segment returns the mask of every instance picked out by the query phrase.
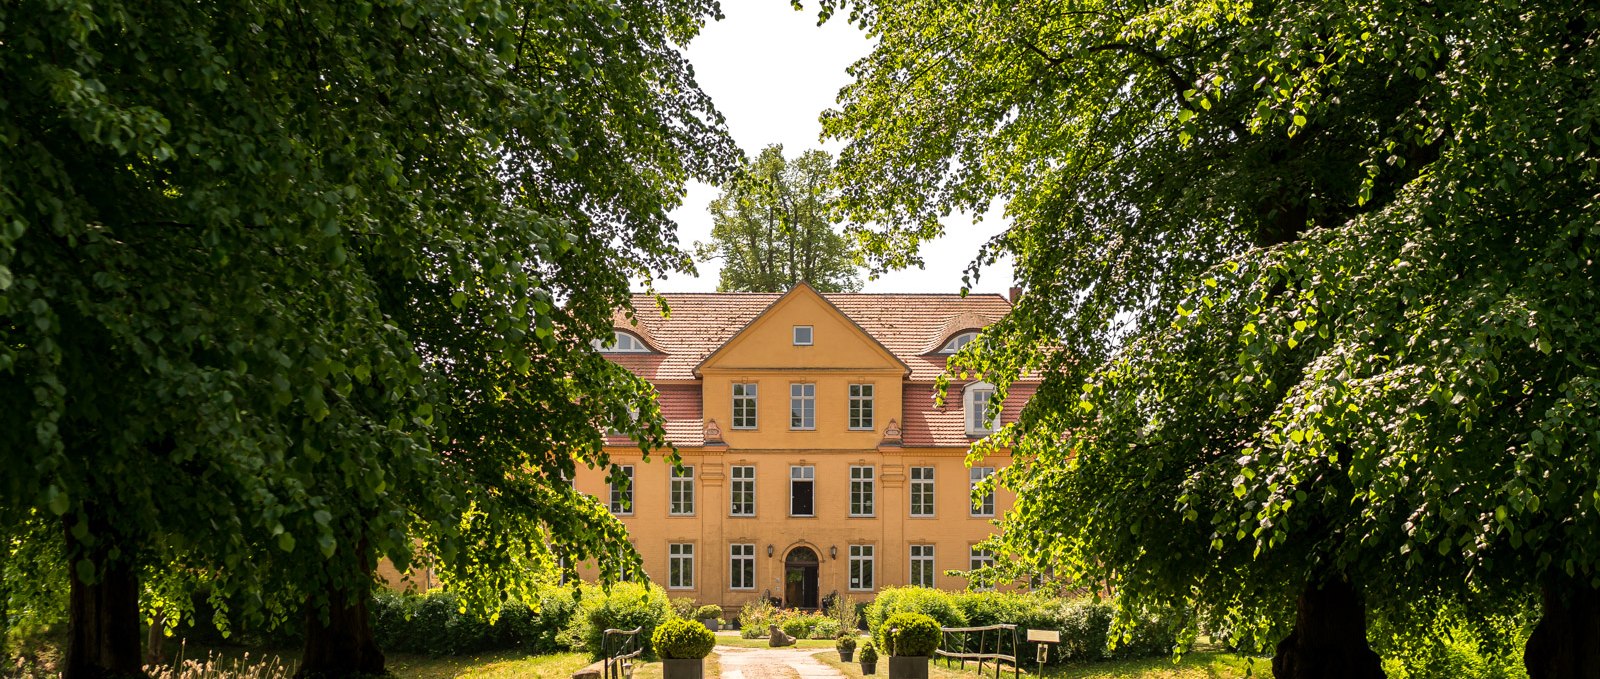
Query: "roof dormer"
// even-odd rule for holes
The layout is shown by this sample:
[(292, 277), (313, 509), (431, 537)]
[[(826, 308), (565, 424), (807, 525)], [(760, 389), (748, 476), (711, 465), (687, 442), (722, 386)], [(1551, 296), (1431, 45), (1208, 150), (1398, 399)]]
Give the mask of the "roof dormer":
[(964, 330), (950, 337), (936, 353), (945, 355), (954, 354), (962, 348), (976, 339), (979, 331), (975, 330)]
[(613, 332), (612, 339), (608, 342), (602, 339), (595, 339), (590, 343), (593, 348), (603, 353), (653, 353), (651, 347), (640, 337), (628, 331), (617, 329)]

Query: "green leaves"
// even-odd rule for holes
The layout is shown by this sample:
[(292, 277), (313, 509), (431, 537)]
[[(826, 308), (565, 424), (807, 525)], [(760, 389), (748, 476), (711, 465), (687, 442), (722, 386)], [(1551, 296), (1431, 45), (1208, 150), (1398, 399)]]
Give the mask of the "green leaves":
[[(1051, 2), (980, 8), (916, 1), (868, 4), (864, 12), (880, 42), (823, 126), (847, 143), (837, 168), (846, 212), (870, 228), (871, 262), (881, 268), (916, 262), (915, 246), (938, 235), (942, 216), (1003, 201), (1012, 226), (974, 258), (1012, 257), (1028, 295), (991, 333), (1005, 352), (985, 358), (984, 373), (1004, 382), (1029, 373), (1046, 378), (1015, 429), (1018, 464), (1001, 479), (1020, 495), (1003, 537), (1019, 573), (1053, 568), (1078, 586), (1117, 587), (1124, 601), (1182, 601), (1266, 648), (1285, 629), (1285, 596), (1310, 569), (1342, 573), (1368, 588), (1370, 601), (1487, 596), (1514, 602), (1541, 573), (1594, 572), (1600, 556), (1578, 547), (1600, 541), (1594, 510), (1600, 469), (1586, 454), (1600, 428), (1593, 346), (1600, 345), (1593, 165), (1579, 160), (1600, 152), (1586, 122), (1594, 117), (1594, 63), (1558, 57), (1572, 38), (1569, 13), (1558, 3), (1370, 7), (1194, 3), (1062, 12)], [(1404, 630), (1419, 622), (1404, 602), (1374, 609)]]
[[(340, 590), (367, 590), (360, 567), (384, 555), (406, 563), (421, 539), (473, 602), (494, 600), (543, 571), (531, 558), (566, 548), (577, 559), (628, 562), (621, 526), (543, 470), (608, 463), (596, 425), (612, 408), (641, 405), (640, 444), (660, 449), (665, 437), (647, 391), (588, 349), (587, 340), (609, 332), (612, 312), (631, 305), (630, 283), (689, 267), (668, 215), (688, 178), (718, 182), (735, 163), (735, 150), (678, 49), (715, 9), (712, 3), (593, 2), (498, 5), (408, 0), (392, 5), (234, 3), (225, 7), (163, 2), (131, 8), (67, 3), (6, 15), (0, 69), (20, 84), (0, 96), (0, 276), (0, 466), (7, 470), (0, 519), (8, 527), (32, 511), (83, 526), (67, 542), (106, 544), (155, 573), (190, 573), (241, 600), (295, 612)], [(462, 527), (465, 506), (484, 508), (469, 528)], [(68, 543), (69, 560), (87, 547)]]

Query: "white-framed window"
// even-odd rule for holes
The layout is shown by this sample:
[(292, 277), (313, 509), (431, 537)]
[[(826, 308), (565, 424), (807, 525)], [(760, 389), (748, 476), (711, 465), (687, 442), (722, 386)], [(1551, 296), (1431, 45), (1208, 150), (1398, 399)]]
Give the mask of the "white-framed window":
[(872, 430), (874, 426), (874, 384), (850, 384), (849, 389), (849, 417), (848, 424), (850, 430)]
[(595, 349), (604, 353), (649, 353), (650, 349), (637, 336), (619, 330), (614, 332), (612, 337), (609, 341), (601, 339), (592, 340), (591, 345)]
[(791, 466), (790, 489), (791, 493), (790, 516), (807, 517), (814, 516), (814, 494), (815, 472), (814, 466), (804, 465)]
[(755, 466), (732, 466), (730, 470), (730, 516), (754, 516), (756, 512), (755, 493)]
[(957, 334), (948, 340), (938, 353), (945, 354), (953, 354), (976, 339), (978, 333), (970, 331)]
[(729, 588), (735, 590), (753, 590), (755, 586), (755, 544), (730, 544), (730, 551)]
[(813, 345), (813, 326), (807, 325), (795, 325), (793, 328), (793, 346), (809, 346)]
[(694, 543), (669, 543), (669, 572), (668, 585), (669, 589), (694, 589)]
[(673, 469), (671, 473), (669, 493), (669, 515), (693, 515), (695, 510), (694, 466), (685, 465), (680, 469)]
[(988, 412), (988, 407), (994, 394), (994, 385), (982, 382), (975, 382), (966, 387), (964, 393), (964, 409), (967, 433), (974, 436), (992, 433), (994, 423)]
[(621, 484), (615, 483), (610, 483), (610, 510), (613, 514), (626, 515), (633, 513), (633, 489), (634, 469), (633, 465), (621, 465), (620, 469), (627, 480)]
[(758, 385), (754, 383), (733, 383), (732, 388), (732, 429), (756, 429), (758, 421), (757, 413), (758, 397)]
[(875, 564), (874, 547), (870, 545), (849, 545), (849, 589), (853, 591), (870, 591), (874, 589), (874, 568)]
[(910, 471), (910, 515), (914, 517), (931, 517), (935, 515), (935, 467), (912, 467)]
[(797, 430), (815, 430), (816, 388), (816, 383), (791, 383), (791, 421), (790, 428)]
[(910, 548), (910, 582), (911, 586), (930, 587), (935, 587), (935, 546), (930, 544), (912, 544)]
[[(992, 552), (988, 550), (982, 549), (976, 546), (972, 546), (970, 551), (969, 564), (969, 570), (977, 570), (981, 568), (993, 566), (995, 563), (995, 558)], [(975, 586), (974, 589), (983, 590), (993, 589), (992, 587), (984, 586)]]
[[(995, 494), (992, 490), (983, 496), (971, 501), (971, 515), (977, 517), (992, 517), (995, 513)], [(969, 494), (977, 489), (978, 485), (994, 473), (995, 467), (971, 467), (970, 472), (971, 485), (969, 489)]]
[(875, 468), (871, 466), (851, 466), (849, 470), (850, 476), (850, 516), (861, 517), (874, 516)]

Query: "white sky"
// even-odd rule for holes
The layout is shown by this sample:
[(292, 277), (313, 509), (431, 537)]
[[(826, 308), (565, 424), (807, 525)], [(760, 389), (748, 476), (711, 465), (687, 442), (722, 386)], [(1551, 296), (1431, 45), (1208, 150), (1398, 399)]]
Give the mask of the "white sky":
[[(871, 43), (863, 33), (841, 17), (817, 27), (814, 2), (803, 12), (794, 11), (784, 0), (728, 0), (722, 4), (726, 19), (711, 23), (686, 50), (700, 84), (725, 117), (733, 139), (748, 156), (773, 143), (783, 143), (786, 157), (792, 158), (807, 149), (821, 148), (837, 155), (843, 144), (837, 141), (822, 144), (819, 113), (835, 106), (839, 90), (851, 81), (845, 68), (870, 52)], [(946, 235), (921, 247), (925, 268), (894, 271), (864, 285), (866, 292), (959, 292), (962, 273), (983, 242), (1005, 226), (998, 209), (976, 224), (968, 217), (957, 215), (946, 220)], [(684, 205), (671, 214), (678, 223), (680, 243), (687, 249), (696, 241), (709, 240), (712, 223), (707, 207), (719, 192), (714, 186), (691, 182)], [(678, 276), (656, 282), (658, 290), (681, 292), (715, 291), (720, 270), (716, 261), (698, 264), (698, 278)], [(1013, 280), (1009, 259), (985, 269), (973, 291), (1006, 293)]]

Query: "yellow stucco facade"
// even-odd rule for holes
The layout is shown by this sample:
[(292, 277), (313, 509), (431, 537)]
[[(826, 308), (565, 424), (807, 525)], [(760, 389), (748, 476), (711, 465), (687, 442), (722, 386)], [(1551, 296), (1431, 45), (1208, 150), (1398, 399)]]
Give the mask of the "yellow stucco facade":
[[(576, 486), (608, 503), (627, 526), (650, 578), (676, 595), (733, 608), (766, 595), (787, 605), (809, 607), (833, 592), (864, 600), (888, 585), (926, 584), (948, 589), (966, 588), (966, 579), (944, 574), (972, 566), (973, 546), (996, 530), (991, 521), (1010, 506), (1012, 498), (1003, 490), (982, 508), (973, 508), (970, 491), (974, 475), (964, 459), (973, 436), (927, 433), (916, 446), (903, 427), (931, 419), (927, 362), (945, 360), (916, 346), (942, 344), (953, 326), (973, 320), (923, 322), (922, 338), (899, 333), (867, 296), (843, 298), (860, 317), (876, 319), (866, 327), (806, 285), (773, 300), (695, 364), (691, 375), (647, 374), (663, 392), (691, 402), (663, 410), (670, 422), (677, 416), (703, 429), (699, 438), (678, 445), (688, 474), (676, 479), (660, 455), (645, 463), (632, 443), (617, 440), (610, 450), (614, 462), (632, 466), (633, 484), (627, 491), (609, 487), (601, 470), (579, 470)], [(637, 329), (640, 339), (656, 353), (672, 354), (675, 328)], [(957, 384), (937, 416), (970, 422)], [(961, 298), (946, 295), (936, 312), (955, 319), (962, 311)], [(761, 306), (766, 299), (730, 298), (729, 308)], [(618, 358), (626, 365), (657, 365), (642, 356)], [(1001, 468), (1010, 461), (1003, 456), (981, 462), (983, 468)], [(900, 310), (908, 319), (931, 310), (909, 306)], [(893, 296), (881, 296), (884, 306), (905, 302)], [(892, 351), (874, 329), (902, 348)], [(717, 313), (714, 298), (699, 312)], [(920, 400), (908, 404), (906, 394), (914, 388)], [(619, 323), (619, 333), (636, 329)]]

